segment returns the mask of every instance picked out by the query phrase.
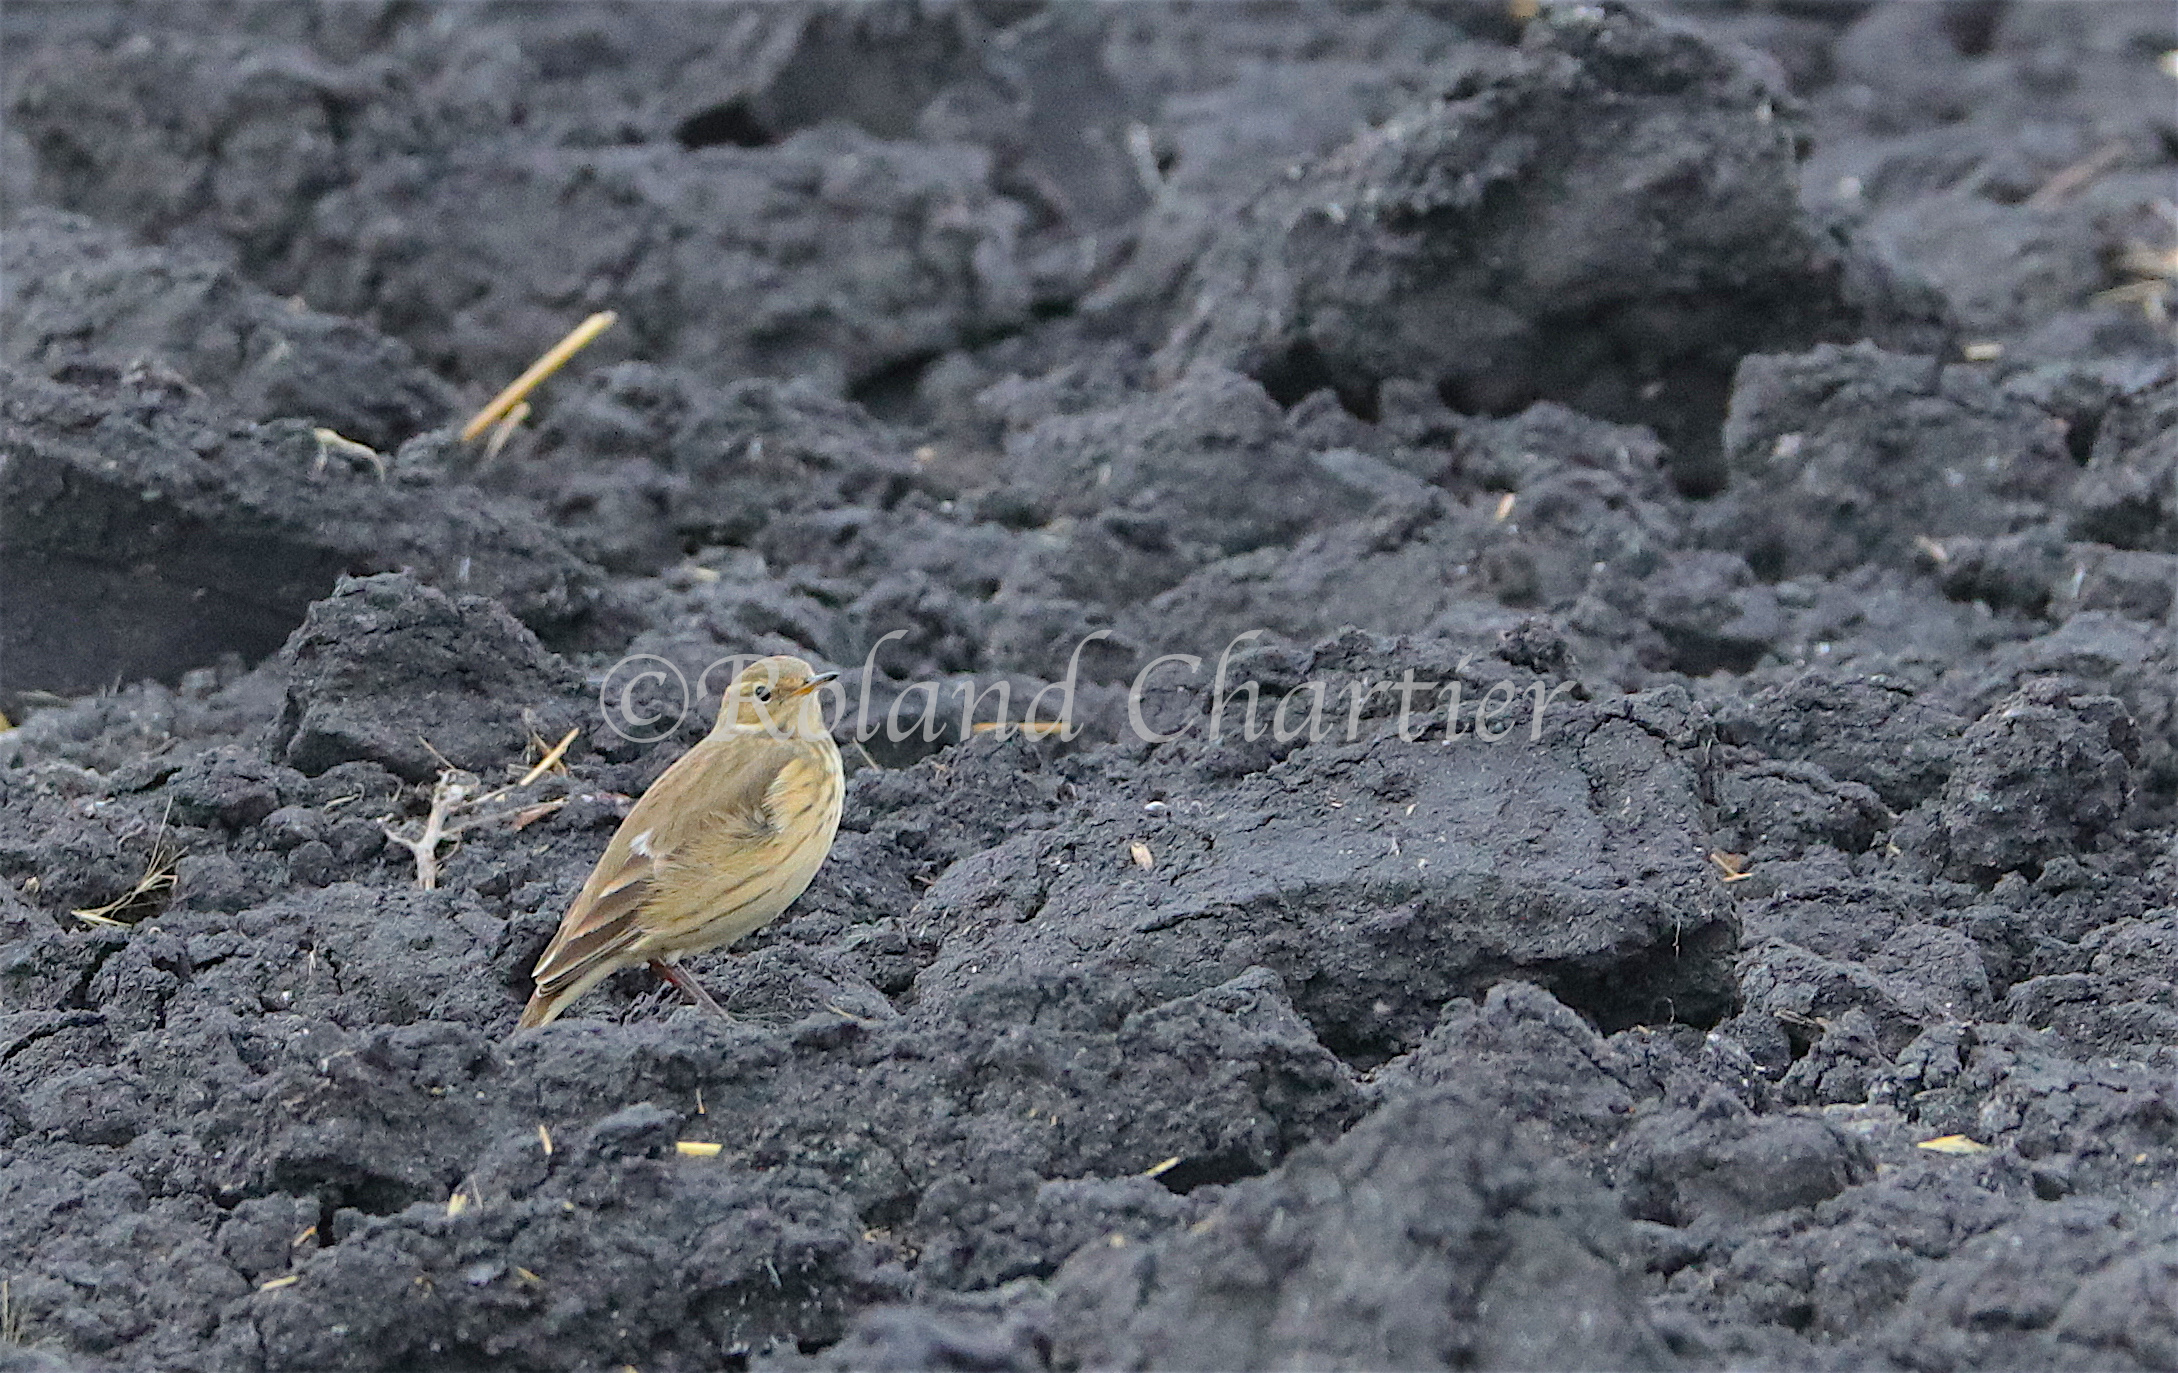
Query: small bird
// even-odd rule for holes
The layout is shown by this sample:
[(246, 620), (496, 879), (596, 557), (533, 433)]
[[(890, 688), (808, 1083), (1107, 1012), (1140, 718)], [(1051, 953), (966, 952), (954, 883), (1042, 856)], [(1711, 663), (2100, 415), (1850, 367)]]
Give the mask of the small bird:
[(771, 922), (804, 892), (831, 849), (840, 819), (844, 786), (840, 755), (825, 725), (816, 688), (838, 677), (791, 656), (773, 656), (744, 667), (726, 691), (712, 732), (653, 782), (626, 817), (532, 971), (536, 988), (519, 1021), (520, 1029), (546, 1024), (610, 973), (645, 962), (702, 1009), (731, 1018), (678, 962), (682, 957), (731, 943)]

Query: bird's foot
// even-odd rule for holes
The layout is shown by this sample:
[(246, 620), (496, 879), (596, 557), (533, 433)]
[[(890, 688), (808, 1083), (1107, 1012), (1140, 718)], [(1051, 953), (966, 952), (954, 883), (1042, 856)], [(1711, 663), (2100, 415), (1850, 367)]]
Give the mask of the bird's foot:
[(695, 1005), (726, 1023), (737, 1023), (736, 1018), (726, 1011), (702, 986), (694, 977), (676, 964), (660, 959), (653, 959), (650, 966), (662, 978), (680, 991)]

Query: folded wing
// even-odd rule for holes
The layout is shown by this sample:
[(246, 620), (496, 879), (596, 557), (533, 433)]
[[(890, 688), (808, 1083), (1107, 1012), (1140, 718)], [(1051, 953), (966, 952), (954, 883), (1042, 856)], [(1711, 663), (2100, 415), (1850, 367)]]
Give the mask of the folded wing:
[(655, 781), (625, 819), (532, 972), (537, 990), (521, 1023), (539, 1025), (608, 972), (645, 956), (645, 910), (668, 888), (699, 836), (714, 841), (730, 830), (756, 841), (777, 828), (766, 802), (773, 782), (796, 753), (790, 743), (762, 736), (714, 735), (701, 742)]

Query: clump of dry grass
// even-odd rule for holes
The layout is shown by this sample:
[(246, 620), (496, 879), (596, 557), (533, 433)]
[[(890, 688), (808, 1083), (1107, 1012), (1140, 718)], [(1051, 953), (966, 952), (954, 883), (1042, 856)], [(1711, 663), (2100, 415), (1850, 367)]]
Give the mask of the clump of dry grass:
[(128, 928), (161, 912), (171, 900), (177, 882), (176, 869), (180, 854), (168, 844), (166, 836), (171, 809), (170, 803), (154, 835), (144, 871), (129, 888), (118, 897), (102, 905), (74, 910), (70, 913), (87, 924), (116, 928)]
[(2172, 233), (2172, 242), (2161, 247), (2145, 242), (2128, 243), (2118, 256), (2117, 268), (2134, 279), (2097, 294), (2097, 302), (2138, 307), (2157, 325), (2168, 325), (2178, 313), (2178, 201), (2159, 200), (2154, 208)]

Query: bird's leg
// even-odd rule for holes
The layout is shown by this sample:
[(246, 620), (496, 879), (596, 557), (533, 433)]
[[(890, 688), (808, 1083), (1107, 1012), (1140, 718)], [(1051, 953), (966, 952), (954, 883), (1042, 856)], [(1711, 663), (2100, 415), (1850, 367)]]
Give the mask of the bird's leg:
[(658, 975), (683, 993), (695, 1005), (724, 1021), (734, 1023), (735, 1019), (710, 995), (694, 977), (674, 963), (661, 959), (652, 959), (649, 965)]

